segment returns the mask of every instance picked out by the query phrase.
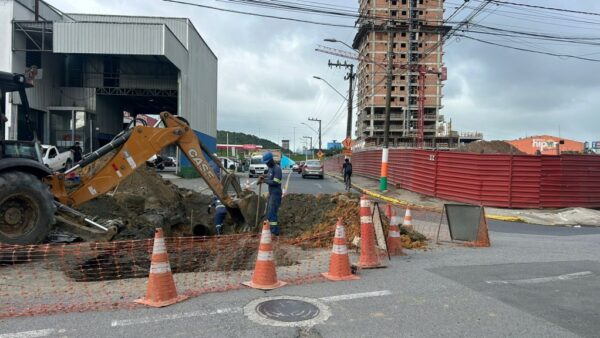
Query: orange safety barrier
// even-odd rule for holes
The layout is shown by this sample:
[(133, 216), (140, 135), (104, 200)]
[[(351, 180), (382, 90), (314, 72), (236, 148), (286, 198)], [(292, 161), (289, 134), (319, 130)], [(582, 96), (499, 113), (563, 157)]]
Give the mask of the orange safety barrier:
[(386, 266), (382, 262), (378, 254), (378, 250), (376, 246), (374, 225), (373, 224), (371, 207), (372, 202), (367, 195), (362, 195), (360, 201), (360, 220), (361, 226), (360, 257), (357, 266), (361, 268), (377, 268)]
[(286, 285), (287, 283), (278, 280), (273, 256), (272, 235), (270, 229), (269, 221), (264, 221), (255, 267), (251, 281), (241, 283), (249, 287), (264, 290), (271, 290)]
[(346, 243), (346, 238), (345, 229), (340, 216), (336, 225), (335, 236), (334, 235), (333, 246), (330, 258), (329, 271), (323, 274), (324, 277), (330, 280), (338, 281), (359, 279), (359, 276), (353, 275), (351, 271), (350, 260)]
[[(48, 244), (24, 246), (0, 245), (0, 318), (31, 315), (100, 310), (137, 308), (143, 305), (133, 302), (147, 290), (154, 239), (145, 239), (95, 243)], [(211, 292), (219, 292), (242, 288), (242, 282), (251, 279), (260, 239), (258, 234), (240, 234), (215, 237), (166, 237), (165, 241), (169, 263), (176, 289), (180, 295), (192, 297)], [(329, 265), (329, 251), (333, 230), (302, 238), (273, 238), (273, 257), (280, 280), (290, 284), (299, 284), (327, 281), (321, 274)], [(316, 242), (326, 244), (327, 248), (313, 249)]]
[(144, 298), (135, 300), (135, 302), (149, 306), (156, 307), (162, 307), (170, 305), (188, 298), (188, 296), (182, 295), (178, 296), (175, 284), (171, 270), (162, 228), (155, 229), (155, 237), (153, 246), (151, 264), (146, 296)]

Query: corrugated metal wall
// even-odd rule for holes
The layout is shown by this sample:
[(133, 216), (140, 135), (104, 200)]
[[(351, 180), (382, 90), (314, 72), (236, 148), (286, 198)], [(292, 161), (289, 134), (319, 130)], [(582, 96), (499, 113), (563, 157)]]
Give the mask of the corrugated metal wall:
[(54, 36), (54, 41), (53, 52), (58, 53), (95, 54), (136, 55), (163, 55), (163, 41), (164, 33), (162, 24), (115, 23), (99, 23), (87, 22), (67, 23), (53, 22)]
[(114, 23), (112, 22), (130, 23), (151, 24), (162, 23), (166, 25), (174, 34), (181, 43), (188, 49), (188, 24), (189, 20), (185, 18), (176, 18), (154, 17), (132, 16), (101, 15), (89, 14), (67, 14), (71, 17), (78, 21), (99, 22), (103, 22)]
[[(401, 188), (427, 195), (454, 201), (500, 207), (521, 208), (600, 207), (600, 156), (586, 155), (539, 156), (494, 154), (477, 154), (453, 152), (442, 152), (407, 149), (391, 149), (389, 159), (389, 181)], [(378, 179), (381, 159), (381, 150), (370, 150), (354, 153), (352, 157), (353, 169), (356, 174)], [(343, 157), (339, 156), (326, 160), (326, 170), (340, 171)]]

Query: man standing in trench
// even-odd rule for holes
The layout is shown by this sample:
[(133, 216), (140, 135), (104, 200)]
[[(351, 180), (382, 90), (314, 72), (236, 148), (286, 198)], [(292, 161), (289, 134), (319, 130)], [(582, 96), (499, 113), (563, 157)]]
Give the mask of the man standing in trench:
[(279, 165), (275, 163), (272, 152), (267, 152), (262, 156), (263, 163), (266, 163), (269, 169), (266, 178), (263, 176), (259, 176), (258, 184), (265, 183), (268, 185), (269, 194), (268, 207), (268, 220), (270, 225), (271, 233), (274, 235), (279, 235), (280, 231), (278, 223), (278, 210), (281, 204), (282, 198), (282, 189), (281, 185), (282, 181), (282, 171)]

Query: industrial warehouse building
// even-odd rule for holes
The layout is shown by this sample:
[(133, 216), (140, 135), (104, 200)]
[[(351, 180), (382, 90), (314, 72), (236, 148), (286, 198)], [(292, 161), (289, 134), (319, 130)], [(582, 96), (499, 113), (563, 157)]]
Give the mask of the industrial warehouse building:
[[(0, 71), (26, 73), (35, 80), (35, 87), (27, 90), (33, 112), (31, 117), (35, 131), (42, 142), (67, 147), (79, 140), (86, 152), (103, 144), (123, 129), (123, 114), (156, 114), (165, 110), (184, 117), (208, 147), (216, 152), (217, 78), (217, 58), (188, 19), (151, 17), (75, 14), (65, 14), (41, 0), (0, 0)], [(17, 97), (6, 96), (8, 124), (4, 133), (11, 139), (32, 139)]]

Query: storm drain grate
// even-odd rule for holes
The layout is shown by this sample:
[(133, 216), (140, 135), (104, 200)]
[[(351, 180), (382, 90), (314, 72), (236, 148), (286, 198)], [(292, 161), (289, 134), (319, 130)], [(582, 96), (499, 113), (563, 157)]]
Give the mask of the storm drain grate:
[(256, 307), (256, 311), (267, 318), (283, 322), (294, 322), (310, 320), (318, 316), (320, 312), (319, 308), (313, 304), (301, 300), (291, 299), (274, 299), (259, 303)]

